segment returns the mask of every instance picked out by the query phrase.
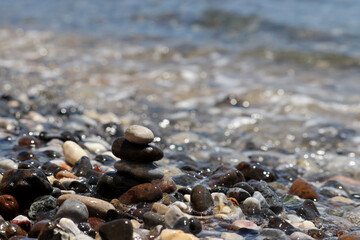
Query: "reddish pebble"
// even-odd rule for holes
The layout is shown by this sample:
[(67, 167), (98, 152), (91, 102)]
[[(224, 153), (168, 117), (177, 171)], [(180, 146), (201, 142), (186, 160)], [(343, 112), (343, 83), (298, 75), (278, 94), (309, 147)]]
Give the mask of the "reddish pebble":
[(301, 179), (298, 179), (294, 181), (289, 191), (290, 194), (296, 195), (304, 199), (310, 199), (314, 201), (316, 201), (318, 200), (318, 196), (314, 189), (312, 188), (310, 184), (305, 181)]
[(17, 201), (13, 196), (5, 194), (0, 196), (0, 215), (2, 215), (4, 219), (8, 220), (13, 218), (18, 215), (19, 211), (19, 205)]
[(38, 147), (40, 144), (40, 140), (33, 136), (24, 136), (19, 139), (18, 144), (19, 146), (34, 147)]
[(163, 193), (171, 193), (175, 191), (176, 191), (177, 188), (175, 182), (171, 179), (173, 178), (167, 177), (166, 176), (160, 179), (153, 180), (151, 183), (157, 186), (161, 189)]
[(91, 227), (97, 232), (98, 232), (100, 227), (105, 221), (102, 219), (94, 217), (90, 217), (89, 219), (88, 217), (88, 221)]
[(340, 240), (360, 240), (360, 236), (359, 233), (347, 233), (342, 235), (337, 239)]
[(9, 222), (16, 224), (21, 227), (21, 228), (27, 232), (29, 232), (31, 228), (31, 224), (32, 225), (30, 220), (26, 217), (22, 215), (20, 215), (16, 217), (12, 220)]
[(135, 186), (131, 188), (126, 192), (119, 198), (119, 201), (125, 204), (134, 204), (142, 202), (154, 202), (160, 200), (162, 197), (162, 192), (160, 188), (160, 187), (153, 185), (155, 184), (147, 183), (143, 183), (145, 184), (140, 184)]

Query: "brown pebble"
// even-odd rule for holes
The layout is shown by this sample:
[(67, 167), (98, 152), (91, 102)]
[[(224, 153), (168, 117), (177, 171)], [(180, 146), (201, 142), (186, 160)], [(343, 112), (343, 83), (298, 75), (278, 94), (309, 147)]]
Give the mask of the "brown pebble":
[(102, 219), (94, 217), (89, 217), (88, 220), (89, 223), (92, 228), (97, 232), (98, 232), (100, 227), (105, 221)]
[(19, 146), (30, 147), (37, 147), (41, 144), (40, 143), (39, 139), (33, 136), (24, 136), (19, 139), (18, 144)]
[(160, 179), (153, 180), (151, 183), (157, 186), (161, 189), (163, 193), (171, 193), (175, 191), (176, 191), (177, 188), (175, 183), (172, 179), (172, 178), (166, 176)]
[(162, 192), (160, 188), (160, 187), (153, 185), (155, 184), (147, 183), (143, 183), (145, 184), (140, 184), (133, 187), (120, 196), (119, 201), (125, 204), (134, 204), (142, 202), (154, 202), (160, 200), (162, 197)]
[(360, 240), (360, 234), (358, 233), (346, 233), (342, 235), (337, 239), (340, 240)]
[(8, 220), (13, 218), (17, 216), (19, 212), (19, 205), (17, 201), (13, 196), (6, 194), (0, 196), (0, 215), (3, 216), (4, 219)]
[(21, 228), (21, 227), (16, 224), (10, 223), (7, 227), (6, 225), (5, 234), (7, 238), (9, 238), (13, 236), (19, 235), (24, 236), (28, 235), (26, 234), (28, 233)]
[(33, 159), (38, 160), (38, 159), (34, 153), (29, 151), (24, 151), (20, 152), (17, 156), (17, 160), (21, 161), (25, 161), (31, 159)]
[(58, 179), (65, 178), (80, 179), (77, 176), (70, 172), (66, 170), (61, 170), (63, 171), (59, 171), (56, 175), (57, 180)]
[(290, 194), (296, 195), (304, 199), (310, 199), (314, 201), (316, 201), (319, 199), (318, 195), (315, 191), (311, 186), (310, 184), (305, 181), (301, 179), (298, 179), (294, 181), (289, 191)]

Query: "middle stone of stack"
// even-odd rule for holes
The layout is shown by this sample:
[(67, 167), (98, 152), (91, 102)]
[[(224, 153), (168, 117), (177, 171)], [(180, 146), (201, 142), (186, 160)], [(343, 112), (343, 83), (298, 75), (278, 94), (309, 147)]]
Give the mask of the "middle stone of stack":
[(161, 179), (164, 175), (163, 173), (154, 162), (163, 158), (163, 151), (159, 148), (153, 145), (150, 145), (154, 138), (153, 132), (149, 129), (143, 126), (137, 125), (133, 125), (125, 130), (125, 137), (121, 137), (115, 140), (112, 146), (112, 153), (122, 160), (115, 162), (114, 167), (117, 170), (119, 174), (123, 173), (136, 179), (141, 182), (148, 182), (157, 179)]

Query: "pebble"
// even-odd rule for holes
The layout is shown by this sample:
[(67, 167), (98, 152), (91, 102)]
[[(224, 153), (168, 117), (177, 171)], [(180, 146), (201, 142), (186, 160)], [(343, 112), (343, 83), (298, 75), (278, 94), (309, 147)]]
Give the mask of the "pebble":
[(243, 228), (256, 230), (260, 230), (260, 227), (258, 226), (253, 222), (249, 220), (237, 220), (232, 223), (232, 224), (240, 228)]
[(245, 238), (240, 235), (235, 233), (229, 232), (224, 232), (221, 234), (221, 238), (224, 240), (245, 240), (243, 239)]
[(258, 181), (263, 180), (267, 182), (271, 182), (276, 180), (278, 178), (275, 173), (274, 173), (265, 166), (258, 163), (254, 163), (242, 162), (238, 164), (236, 168), (240, 171), (241, 171), (244, 176), (247, 180), (253, 179)]
[(190, 186), (197, 182), (198, 180), (197, 178), (189, 174), (180, 174), (182, 175), (173, 176), (172, 178), (175, 183), (175, 184), (183, 186)]
[(100, 199), (96, 198), (90, 197), (74, 194), (64, 194), (57, 199), (57, 205), (61, 205), (65, 200), (70, 199), (75, 199), (80, 201), (84, 203), (86, 206), (88, 210), (89, 214), (89, 216), (103, 218), (103, 220), (106, 216), (107, 211), (111, 209), (115, 209), (115, 207), (111, 204), (110, 203)]
[(357, 203), (353, 200), (342, 196), (336, 196), (331, 198), (327, 201), (332, 202), (338, 202), (348, 204), (353, 204)]
[(56, 213), (55, 218), (68, 218), (77, 223), (86, 222), (89, 217), (89, 212), (85, 204), (82, 202), (78, 200), (74, 199), (66, 199), (60, 206)]
[(304, 180), (300, 179), (298, 179), (294, 181), (289, 191), (290, 194), (296, 195), (304, 199), (310, 199), (314, 201), (316, 201), (319, 199), (318, 195), (311, 185)]
[(269, 208), (269, 206), (266, 200), (262, 194), (258, 191), (255, 191), (253, 195), (254, 198), (258, 199), (260, 203), (262, 208)]
[(150, 162), (157, 161), (163, 158), (163, 151), (159, 148), (153, 145), (146, 144), (142, 144), (142, 145), (129, 142), (125, 138), (121, 137), (117, 139), (113, 143), (112, 147), (112, 151), (115, 156), (129, 161), (140, 162)]
[(76, 161), (72, 169), (72, 170), (76, 176), (81, 177), (88, 177), (88, 172), (92, 170), (93, 170), (93, 168), (89, 158), (87, 156), (83, 156), (79, 159), (81, 160)]
[(85, 150), (78, 145), (78, 144), (73, 141), (66, 141), (63, 145), (63, 152), (67, 163), (68, 163), (72, 166), (84, 156), (88, 157), (88, 155)]
[(127, 160), (123, 160), (115, 162), (114, 167), (119, 173), (127, 173), (132, 176), (138, 179), (142, 179), (148, 181), (154, 180), (156, 179), (160, 179), (164, 177), (164, 173), (160, 170), (158, 169), (157, 165), (151, 162), (145, 163), (132, 162)]
[(26, 216), (22, 215), (19, 215), (17, 216), (9, 222), (12, 223), (17, 224), (19, 226), (24, 230), (27, 232), (30, 231), (32, 223), (31, 222)]
[(119, 201), (125, 204), (134, 204), (144, 202), (154, 202), (160, 200), (162, 197), (162, 192), (160, 188), (150, 183), (143, 183), (145, 184), (140, 184), (135, 186), (131, 188), (119, 197)]
[(90, 152), (97, 153), (101, 153), (106, 151), (107, 149), (103, 144), (95, 142), (85, 142), (84, 145)]
[(298, 215), (305, 219), (309, 220), (313, 220), (318, 217), (320, 216), (320, 214), (316, 206), (312, 200), (308, 199), (306, 199), (299, 207), (296, 212), (297, 212), (297, 216)]
[(288, 235), (289, 235), (296, 231), (296, 228), (289, 223), (283, 219), (279, 217), (274, 217), (269, 220), (268, 227), (270, 228), (274, 228), (279, 229), (283, 231)]
[(13, 196), (6, 194), (4, 195), (0, 195), (0, 214), (4, 219), (8, 220), (12, 219), (19, 214), (19, 205), (17, 201)]
[(169, 210), (166, 213), (164, 217), (165, 222), (168, 226), (173, 227), (177, 221), (185, 215), (177, 206), (171, 206)]
[(242, 205), (241, 206), (242, 211), (246, 214), (251, 215), (253, 215), (259, 213), (261, 209), (261, 205), (260, 201), (256, 198), (252, 197), (248, 197), (250, 198), (245, 199)]
[(237, 183), (245, 181), (243, 174), (239, 171), (235, 169), (231, 169), (219, 168), (219, 169), (215, 171), (213, 176), (210, 177), (210, 179), (209, 186), (212, 187), (221, 186), (230, 188), (231, 187)]
[(41, 216), (46, 215), (50, 216), (50, 214), (48, 212), (55, 209), (57, 205), (56, 206), (56, 201), (57, 199), (50, 195), (46, 195), (48, 196), (44, 196), (38, 199), (32, 203), (29, 210), (28, 215), (31, 219), (36, 219), (37, 216)]
[(190, 222), (188, 218), (186, 217), (183, 217), (179, 218), (176, 222), (173, 227), (173, 229), (176, 229), (181, 230), (186, 233), (190, 233)]
[(37, 222), (33, 225), (32, 226), (29, 232), (28, 233), (28, 237), (31, 238), (37, 238), (41, 231), (50, 221), (51, 220), (46, 219), (44, 220), (42, 220)]
[(144, 227), (148, 229), (152, 228), (158, 225), (163, 225), (165, 223), (164, 216), (154, 212), (150, 211), (147, 212), (143, 214)]
[(203, 212), (209, 209), (214, 204), (212, 199), (210, 191), (204, 186), (200, 185), (198, 185), (194, 187), (191, 193), (191, 204), (194, 210), (198, 212)]
[(137, 125), (130, 125), (125, 131), (125, 138), (130, 142), (138, 144), (146, 144), (151, 143), (154, 139), (154, 135), (152, 131), (148, 128), (143, 126)]
[(1, 160), (0, 161), (0, 169), (3, 169), (5, 171), (16, 169), (18, 168), (18, 163), (17, 163), (14, 161), (10, 159), (3, 159)]
[(164, 229), (161, 233), (160, 236), (160, 240), (199, 240), (199, 238), (198, 238), (193, 235), (188, 233), (184, 233), (183, 231), (179, 230)]
[(265, 199), (269, 206), (269, 207), (274, 213), (279, 214), (283, 209), (283, 205), (278, 195), (272, 190), (271, 189), (265, 181), (259, 181), (255, 186), (255, 190), (260, 192)]
[(170, 207), (160, 203), (155, 202), (152, 206), (152, 207), (151, 211), (155, 212), (161, 215), (165, 215), (166, 213), (170, 208)]
[(313, 238), (308, 235), (304, 233), (300, 232), (297, 231), (297, 232), (292, 233), (290, 236), (291, 240), (312, 240), (315, 238)]
[(243, 202), (246, 198), (251, 197), (251, 195), (245, 190), (241, 188), (236, 188), (236, 187), (231, 189), (227, 192), (227, 196), (230, 197), (235, 198), (238, 202), (239, 203)]
[(57, 239), (70, 239), (70, 234), (68, 233), (61, 227), (57, 223), (53, 222), (50, 221), (43, 225), (39, 234), (37, 238), (38, 240)]
[(176, 191), (177, 187), (175, 183), (172, 179), (172, 178), (166, 176), (160, 179), (156, 179), (150, 182), (153, 184), (157, 186), (161, 189), (163, 193), (168, 193), (168, 194), (172, 193)]
[(255, 190), (247, 183), (245, 182), (240, 182), (238, 183), (237, 183), (232, 187), (237, 188), (241, 188), (248, 192), (251, 196), (253, 195)]
[(19, 146), (35, 148), (35, 147), (39, 147), (40, 145), (40, 140), (37, 138), (33, 136), (23, 136), (25, 137), (21, 137), (18, 141), (18, 144)]
[(53, 189), (45, 174), (41, 170), (35, 169), (19, 169), (17, 170), (10, 170), (5, 173), (2, 180), (0, 184), (0, 192), (3, 194), (7, 194), (11, 195), (16, 198), (18, 202), (21, 210), (27, 208), (34, 199), (40, 196), (46, 195), (52, 193)]
[(190, 224), (189, 226), (190, 230), (191, 233), (195, 235), (200, 233), (202, 230), (202, 225), (200, 220), (195, 217), (191, 217), (189, 220)]
[(132, 240), (133, 238), (133, 229), (131, 221), (127, 219), (118, 219), (102, 224), (99, 229), (99, 233), (101, 237), (102, 240), (115, 240), (113, 239), (122, 240)]

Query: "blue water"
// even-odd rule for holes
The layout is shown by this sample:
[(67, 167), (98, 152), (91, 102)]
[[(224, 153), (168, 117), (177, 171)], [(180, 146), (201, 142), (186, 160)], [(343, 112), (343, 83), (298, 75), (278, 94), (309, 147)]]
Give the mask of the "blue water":
[(66, 0), (29, 1), (25, 0), (1, 0), (0, 5), (0, 27), (9, 27), (52, 31), (61, 33), (65, 32), (94, 35), (106, 38), (112, 37), (142, 41), (146, 43), (153, 41), (165, 41), (170, 44), (174, 42), (184, 42), (202, 45), (215, 45), (240, 51), (262, 47), (308, 51), (339, 53), (359, 57), (360, 53), (360, 0), (253, 0), (249, 1), (241, 0), (201, 0), (197, 1), (183, 0), (147, 0), (143, 1), (129, 0), (120, 1), (106, 0), (102, 1)]

